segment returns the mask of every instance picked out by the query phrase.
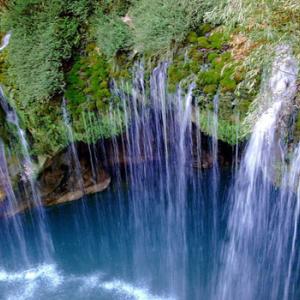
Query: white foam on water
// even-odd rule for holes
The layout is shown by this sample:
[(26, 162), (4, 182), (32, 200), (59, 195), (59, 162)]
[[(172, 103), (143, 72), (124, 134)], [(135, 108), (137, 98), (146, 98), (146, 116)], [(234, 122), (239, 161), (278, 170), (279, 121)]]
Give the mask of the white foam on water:
[(175, 298), (168, 298), (152, 295), (147, 288), (143, 288), (134, 286), (123, 281), (117, 280), (112, 280), (114, 281), (105, 282), (101, 285), (103, 289), (116, 292), (118, 294), (133, 298), (137, 300), (171, 300)]
[(103, 273), (95, 273), (87, 275), (79, 276), (68, 274), (62, 274), (55, 265), (51, 264), (40, 265), (40, 266), (19, 272), (8, 272), (4, 270), (0, 270), (0, 284), (5, 286), (8, 291), (5, 296), (5, 299), (10, 300), (14, 300), (45, 299), (51, 297), (57, 297), (59, 292), (60, 300), (69, 297), (70, 293), (77, 299), (82, 299), (81, 295), (87, 295), (91, 292), (97, 294), (103, 292), (108, 292), (113, 294), (111, 295), (119, 296), (123, 299), (150, 300), (172, 300), (175, 298), (166, 297), (162, 297), (151, 294), (147, 288), (132, 285), (124, 281), (116, 279), (111, 281), (103, 281)]
[(49, 265), (45, 264), (40, 266), (19, 272), (9, 272), (2, 270), (0, 272), (0, 283), (7, 284), (9, 291), (5, 299), (12, 300), (38, 299), (34, 295), (42, 289), (40, 288), (52, 290), (57, 287), (63, 282), (63, 278), (57, 270), (55, 265)]
[(7, 295), (7, 300), (25, 300), (29, 299), (33, 297), (38, 288), (38, 283), (36, 282), (31, 282), (27, 284), (25, 285), (27, 286), (23, 286), (20, 288), (16, 290), (18, 291), (13, 291), (11, 294)]
[(47, 281), (55, 286), (59, 285), (62, 281), (62, 277), (56, 269), (55, 265), (42, 265), (35, 268), (34, 268), (17, 273), (18, 272), (12, 273), (11, 273), (4, 271), (5, 270), (0, 271), (0, 282), (6, 282), (35, 281), (39, 279), (42, 279)]

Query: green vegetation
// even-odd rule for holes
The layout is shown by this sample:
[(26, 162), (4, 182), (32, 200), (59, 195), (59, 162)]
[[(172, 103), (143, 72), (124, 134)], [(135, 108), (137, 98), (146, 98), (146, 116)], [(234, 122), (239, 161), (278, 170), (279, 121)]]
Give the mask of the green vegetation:
[[(223, 141), (232, 145), (235, 145), (240, 138), (241, 132), (240, 123), (237, 116), (234, 115), (234, 112), (231, 112), (231, 118), (234, 119), (229, 122), (229, 121), (223, 118), (219, 118), (218, 123), (218, 127), (217, 131), (219, 140)], [(198, 121), (200, 125), (201, 131), (209, 135), (212, 135), (213, 125), (213, 112), (209, 111), (201, 111)]]
[[(268, 68), (270, 62), (273, 58), (274, 50), (278, 44), (286, 44), (290, 46), (296, 56), (300, 61), (300, 2), (297, 0), (269, 0), (263, 1), (243, 0), (231, 1), (221, 0), (214, 9), (205, 13), (205, 20), (215, 24), (222, 24), (225, 31), (231, 35), (231, 51), (235, 59), (242, 62), (244, 69), (243, 80), (241, 84), (237, 86), (237, 95), (244, 98), (245, 94), (253, 95), (253, 91), (258, 89), (258, 83), (261, 77), (262, 68)], [(255, 120), (255, 107), (252, 108), (253, 117), (247, 119)], [(252, 124), (246, 124), (247, 130), (251, 129)]]
[(49, 100), (55, 94), (62, 91), (64, 87), (64, 62), (71, 57), (73, 48), (78, 46), (80, 41), (83, 28), (90, 9), (90, 1), (82, 0), (53, 0), (49, 1), (27, 0), (9, 1), (9, 7), (1, 16), (1, 26), (2, 30), (12, 30), (13, 34), (11, 38), (7, 60), (8, 68), (8, 79), (11, 85), (17, 91), (24, 107), (29, 102)]
[(104, 56), (99, 53), (91, 44), (87, 49), (86, 54), (76, 58), (72, 68), (66, 75), (66, 90), (65, 95), (70, 104), (69, 106), (72, 112), (80, 113), (82, 106), (91, 110), (95, 110), (97, 108), (101, 111), (103, 111), (107, 105), (111, 96), (110, 92), (108, 79), (110, 70), (110, 66)]
[[(98, 16), (93, 14), (97, 1), (91, 0), (53, 0), (49, 1), (35, 0), (18, 0), (8, 2), (8, 8), (1, 12), (1, 32), (12, 30), (13, 34), (8, 48), (0, 56), (0, 78), (10, 94), (11, 102), (21, 118), (23, 127), (27, 129), (31, 137), (33, 153), (39, 155), (51, 155), (67, 145), (68, 141), (65, 126), (62, 119), (61, 104), (61, 97), (64, 92), (69, 101), (68, 105), (73, 123), (76, 140), (94, 140), (83, 132), (82, 116), (87, 113), (94, 116), (93, 120), (98, 118), (97, 125), (100, 129), (93, 131), (94, 139), (104, 136), (109, 137), (108, 128), (111, 124), (107, 108), (112, 107), (110, 103), (109, 76), (111, 68), (105, 55), (100, 53), (94, 46), (85, 46), (90, 38), (88, 22), (92, 18), (91, 24), (96, 27), (102, 25), (94, 23)], [(111, 122), (121, 125), (112, 117)], [(105, 9), (109, 8), (108, 2)], [(118, 130), (112, 130), (112, 134)]]
[[(203, 131), (209, 134), (214, 95), (219, 93), (219, 122), (218, 135), (222, 140), (232, 144), (236, 142), (236, 134), (242, 137), (248, 134), (251, 129), (244, 121), (253, 108), (252, 104), (258, 93), (263, 70), (272, 58), (273, 47), (279, 43), (289, 43), (300, 60), (300, 5), (298, 0), (270, 0), (259, 2), (253, 0), (219, 1), (205, 0), (61, 0), (6, 0), (4, 6), (0, 4), (0, 37), (10, 29), (13, 33), (9, 46), (0, 55), (0, 83), (4, 86), (11, 103), (19, 114), (22, 124), (30, 137), (35, 155), (52, 155), (69, 143), (62, 117), (61, 104), (64, 95), (74, 131), (75, 141), (93, 142), (102, 137), (108, 138), (122, 132), (124, 125), (120, 100), (111, 94), (110, 85), (113, 79), (119, 82), (125, 81), (124, 87), (131, 84), (133, 66), (136, 60), (144, 60), (146, 68), (145, 75), (146, 84), (153, 67), (163, 60), (169, 60), (168, 77), (168, 91), (173, 94), (179, 84), (185, 89), (193, 80), (196, 84), (195, 93), (195, 102), (201, 111), (200, 125)], [(7, 135), (6, 125), (1, 127), (0, 136)]]
[(128, 26), (121, 19), (115, 12), (109, 15), (105, 15), (102, 10), (99, 9), (98, 13), (94, 18), (94, 22), (93, 26), (94, 30), (94, 35), (98, 46), (105, 55), (110, 58), (114, 57), (120, 49), (125, 50), (130, 49), (132, 39), (130, 30)]
[(173, 43), (179, 43), (184, 40), (191, 29), (197, 27), (201, 22), (205, 9), (210, 1), (204, 0), (180, 0), (176, 1), (172, 0), (154, 0), (150, 1), (146, 0), (134, 0), (130, 13), (133, 19), (134, 29), (134, 47), (139, 51), (154, 53), (167, 51)]
[[(213, 114), (213, 98), (218, 92), (219, 96), (219, 122), (218, 135), (219, 139), (234, 145), (237, 141), (236, 135), (238, 134), (240, 141), (248, 132), (245, 126), (238, 124), (245, 119), (249, 111), (249, 107), (259, 90), (260, 78), (260, 74), (256, 74), (254, 84), (251, 89), (247, 89), (248, 83), (247, 73), (252, 69), (244, 67), (242, 62), (234, 57), (232, 50), (231, 41), (229, 35), (219, 26), (215, 27), (210, 24), (202, 24), (199, 30), (195, 31), (189, 33), (183, 46), (178, 49), (174, 56), (173, 61), (168, 71), (169, 80), (168, 85), (169, 92), (174, 93), (180, 81), (183, 86), (187, 86), (186, 81), (194, 81), (197, 85), (195, 93), (198, 97), (198, 106), (201, 110), (200, 125), (203, 132), (211, 135), (212, 125), (210, 116)], [(237, 114), (240, 118), (237, 122)]]

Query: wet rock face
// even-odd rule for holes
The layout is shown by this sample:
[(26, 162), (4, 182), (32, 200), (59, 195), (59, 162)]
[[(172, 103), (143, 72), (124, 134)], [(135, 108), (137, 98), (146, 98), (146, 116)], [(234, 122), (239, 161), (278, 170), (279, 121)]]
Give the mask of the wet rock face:
[(295, 100), (297, 92), (297, 79), (299, 70), (297, 61), (293, 55), (291, 50), (288, 46), (280, 45), (276, 50), (277, 57), (274, 61), (269, 85), (273, 101), (278, 101), (282, 100), (283, 103), (281, 107), (281, 110), (277, 127), (278, 131), (279, 131), (283, 128), (287, 129), (289, 127), (290, 121), (292, 114), (295, 110)]
[[(256, 108), (253, 112), (249, 114), (245, 121), (245, 122), (250, 124), (250, 127), (254, 127), (258, 119), (263, 115), (266, 117), (273, 118), (276, 112), (276, 122), (277, 138), (279, 139), (289, 126), (292, 115), (295, 110), (296, 106), (297, 84), (297, 80), (299, 69), (297, 60), (294, 56), (290, 47), (286, 45), (279, 45), (275, 50), (275, 57), (272, 64), (270, 72), (266, 78), (260, 93), (255, 101), (256, 103)], [(265, 125), (268, 125), (268, 122), (264, 122)], [(269, 115), (265, 113), (269, 111)]]
[(298, 65), (297, 60), (293, 57), (291, 49), (287, 45), (282, 45), (277, 47), (276, 52), (276, 57), (273, 64), (272, 69), (272, 73), (270, 79), (269, 85), (272, 96), (275, 101), (282, 98), (287, 101), (291, 101), (295, 96), (297, 91), (297, 87)]
[(47, 205), (53, 205), (71, 201), (77, 200), (85, 195), (103, 191), (110, 185), (110, 176), (100, 167), (93, 171), (89, 161), (89, 156), (87, 155), (80, 156), (79, 163), (76, 167), (69, 149), (59, 153), (46, 162), (45, 166), (38, 179), (38, 184), (42, 199), (43, 204)]

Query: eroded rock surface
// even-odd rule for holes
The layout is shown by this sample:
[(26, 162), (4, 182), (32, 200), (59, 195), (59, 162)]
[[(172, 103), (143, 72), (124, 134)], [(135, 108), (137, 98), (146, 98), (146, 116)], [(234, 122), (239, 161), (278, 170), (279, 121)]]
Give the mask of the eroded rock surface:
[(39, 187), (43, 204), (47, 206), (77, 200), (87, 194), (91, 194), (103, 191), (109, 186), (111, 180), (109, 175), (99, 166), (93, 171), (87, 156), (80, 157), (79, 162), (80, 170), (77, 170), (72, 158), (68, 150), (59, 153), (48, 161), (46, 162), (45, 166), (38, 179)]

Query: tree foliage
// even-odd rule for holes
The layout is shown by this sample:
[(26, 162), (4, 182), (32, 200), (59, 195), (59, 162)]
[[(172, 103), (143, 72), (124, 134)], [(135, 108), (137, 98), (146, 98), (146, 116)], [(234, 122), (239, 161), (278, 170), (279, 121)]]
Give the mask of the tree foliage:
[(199, 24), (202, 19), (204, 13), (204, 9), (208, 4), (208, 0), (181, 0), (177, 1), (171, 0), (154, 0), (150, 1), (146, 0), (135, 0), (130, 12), (131, 16), (132, 15), (134, 27), (134, 44), (137, 50), (149, 52), (162, 51), (168, 49), (172, 42), (181, 42), (190, 30)]
[(100, 8), (94, 18), (93, 29), (93, 34), (96, 40), (97, 45), (106, 56), (110, 58), (116, 55), (117, 51), (121, 49), (127, 49), (132, 45), (131, 40), (132, 40), (130, 28), (122, 21), (120, 16), (118, 16), (116, 12), (112, 12), (112, 14), (106, 15)]
[(9, 47), (8, 64), (8, 75), (11, 82), (14, 87), (19, 93), (22, 100), (23, 104), (29, 101), (46, 100), (53, 96), (54, 94), (63, 90), (64, 86), (64, 75), (63, 68), (64, 62), (70, 58), (72, 54), (72, 49), (78, 45), (80, 40), (81, 27), (86, 19), (90, 8), (88, 0), (52, 0), (48, 1), (34, 0), (18, 0), (8, 3), (8, 8), (1, 15), (2, 24), (1, 28), (13, 31)]
[[(243, 106), (243, 115), (248, 112), (249, 96), (258, 91), (261, 71), (275, 44), (282, 43), (289, 43), (300, 59), (300, 4), (298, 0), (151, 0), (0, 0), (0, 37), (9, 30), (13, 33), (9, 45), (0, 55), (0, 81), (10, 92), (15, 107), (22, 121), (22, 125), (31, 133), (35, 154), (50, 154), (65, 146), (67, 141), (61, 113), (61, 99), (63, 95), (68, 99), (68, 107), (74, 129), (75, 140), (94, 141), (100, 137), (108, 137), (121, 131), (122, 127), (121, 109), (117, 99), (113, 98), (110, 92), (110, 83), (112, 78), (130, 80), (134, 58), (143, 56), (161, 60), (170, 49), (177, 49), (172, 52), (173, 62), (169, 69), (169, 89), (175, 91), (179, 81), (196, 78), (200, 93), (212, 96), (220, 87), (222, 92), (237, 95), (241, 98), (239, 110)], [(224, 121), (231, 113), (231, 102), (226, 100), (224, 104), (226, 114)], [(231, 52), (231, 58), (223, 64), (224, 52)], [(177, 50), (181, 58), (176, 60)], [(236, 73), (236, 64), (241, 69)], [(119, 123), (117, 127), (113, 128), (113, 123)], [(229, 139), (224, 132), (224, 139)], [(150, 72), (148, 67), (146, 74)]]

